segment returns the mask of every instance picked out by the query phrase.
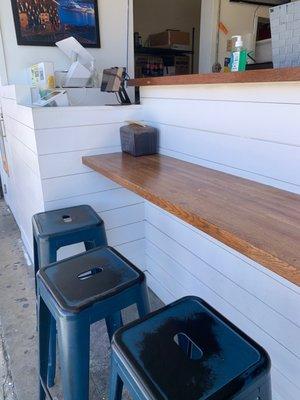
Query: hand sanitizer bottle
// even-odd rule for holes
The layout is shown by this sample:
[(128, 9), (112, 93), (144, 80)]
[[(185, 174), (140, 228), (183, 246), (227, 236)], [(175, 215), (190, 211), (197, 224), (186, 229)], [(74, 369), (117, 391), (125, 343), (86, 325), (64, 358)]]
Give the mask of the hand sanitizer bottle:
[(232, 50), (231, 57), (230, 68), (231, 72), (245, 71), (246, 69), (247, 57), (247, 51), (243, 46), (242, 36), (233, 36), (232, 39), (236, 38), (236, 41), (234, 46)]

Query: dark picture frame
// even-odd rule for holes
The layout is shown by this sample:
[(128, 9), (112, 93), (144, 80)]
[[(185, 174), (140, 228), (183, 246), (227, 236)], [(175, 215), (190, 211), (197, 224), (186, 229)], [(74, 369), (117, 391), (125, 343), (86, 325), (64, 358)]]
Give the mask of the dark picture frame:
[(98, 5), (98, 0), (11, 0), (17, 40), (18, 45), (39, 46), (55, 46), (55, 42), (73, 36), (85, 47), (92, 48), (101, 48), (100, 37)]

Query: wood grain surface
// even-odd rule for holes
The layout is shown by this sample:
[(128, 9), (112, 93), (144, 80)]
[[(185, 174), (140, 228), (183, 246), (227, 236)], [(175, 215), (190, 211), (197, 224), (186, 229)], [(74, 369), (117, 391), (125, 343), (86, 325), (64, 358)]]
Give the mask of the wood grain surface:
[(128, 81), (128, 86), (146, 86), (169, 85), (180, 85), (203, 84), (250, 83), (280, 82), (300, 81), (300, 67), (295, 68), (289, 68), (271, 69), (257, 70), (229, 73), (215, 73), (199, 74), (183, 75), (159, 77), (142, 78), (134, 79)]
[(145, 156), (137, 158), (121, 153), (115, 153), (104, 155), (83, 157), (83, 163), (87, 166), (139, 195), (246, 256), (300, 287), (300, 196), (265, 185), (162, 155)]

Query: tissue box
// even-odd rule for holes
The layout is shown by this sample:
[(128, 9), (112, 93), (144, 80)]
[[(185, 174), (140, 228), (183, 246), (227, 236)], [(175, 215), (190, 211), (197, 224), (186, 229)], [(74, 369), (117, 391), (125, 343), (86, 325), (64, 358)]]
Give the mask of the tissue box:
[(134, 124), (120, 127), (120, 134), (122, 151), (130, 154), (137, 157), (137, 156), (148, 155), (157, 153), (158, 147), (158, 131), (156, 128), (148, 126), (142, 126)]

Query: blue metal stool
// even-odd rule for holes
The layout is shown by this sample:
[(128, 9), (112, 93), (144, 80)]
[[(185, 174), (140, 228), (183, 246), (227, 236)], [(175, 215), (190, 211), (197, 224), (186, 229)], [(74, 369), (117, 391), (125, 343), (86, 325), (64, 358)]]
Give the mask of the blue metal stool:
[[(57, 261), (57, 251), (62, 247), (78, 243), (84, 242), (86, 250), (105, 245), (107, 244), (104, 222), (90, 206), (86, 205), (81, 205), (73, 207), (44, 212), (34, 215), (32, 220), (33, 228), (34, 259), (35, 275), (39, 269)], [(56, 331), (55, 322), (53, 319), (50, 336), (50, 349), (48, 379), (48, 386), (51, 387), (54, 385), (56, 365)]]
[(106, 246), (101, 248), (95, 249), (40, 269), (37, 275), (37, 279), (39, 306), (39, 350), (40, 400), (45, 400), (46, 393), (51, 398), (50, 394), (46, 385), (51, 316), (56, 319), (61, 366), (64, 400), (87, 400), (89, 395), (89, 375), (90, 325), (105, 318), (108, 326), (108, 332), (111, 337), (116, 330), (122, 326), (121, 310), (133, 304), (137, 304), (139, 316), (143, 317), (149, 313), (149, 303), (145, 279), (145, 275), (132, 264), (112, 248)]
[(109, 400), (121, 400), (123, 383), (127, 386), (134, 400), (271, 400), (270, 375), (270, 360), (268, 354), (258, 345), (202, 300), (195, 297), (186, 297), (148, 316), (141, 321), (135, 322), (117, 331), (112, 339), (112, 365)]

